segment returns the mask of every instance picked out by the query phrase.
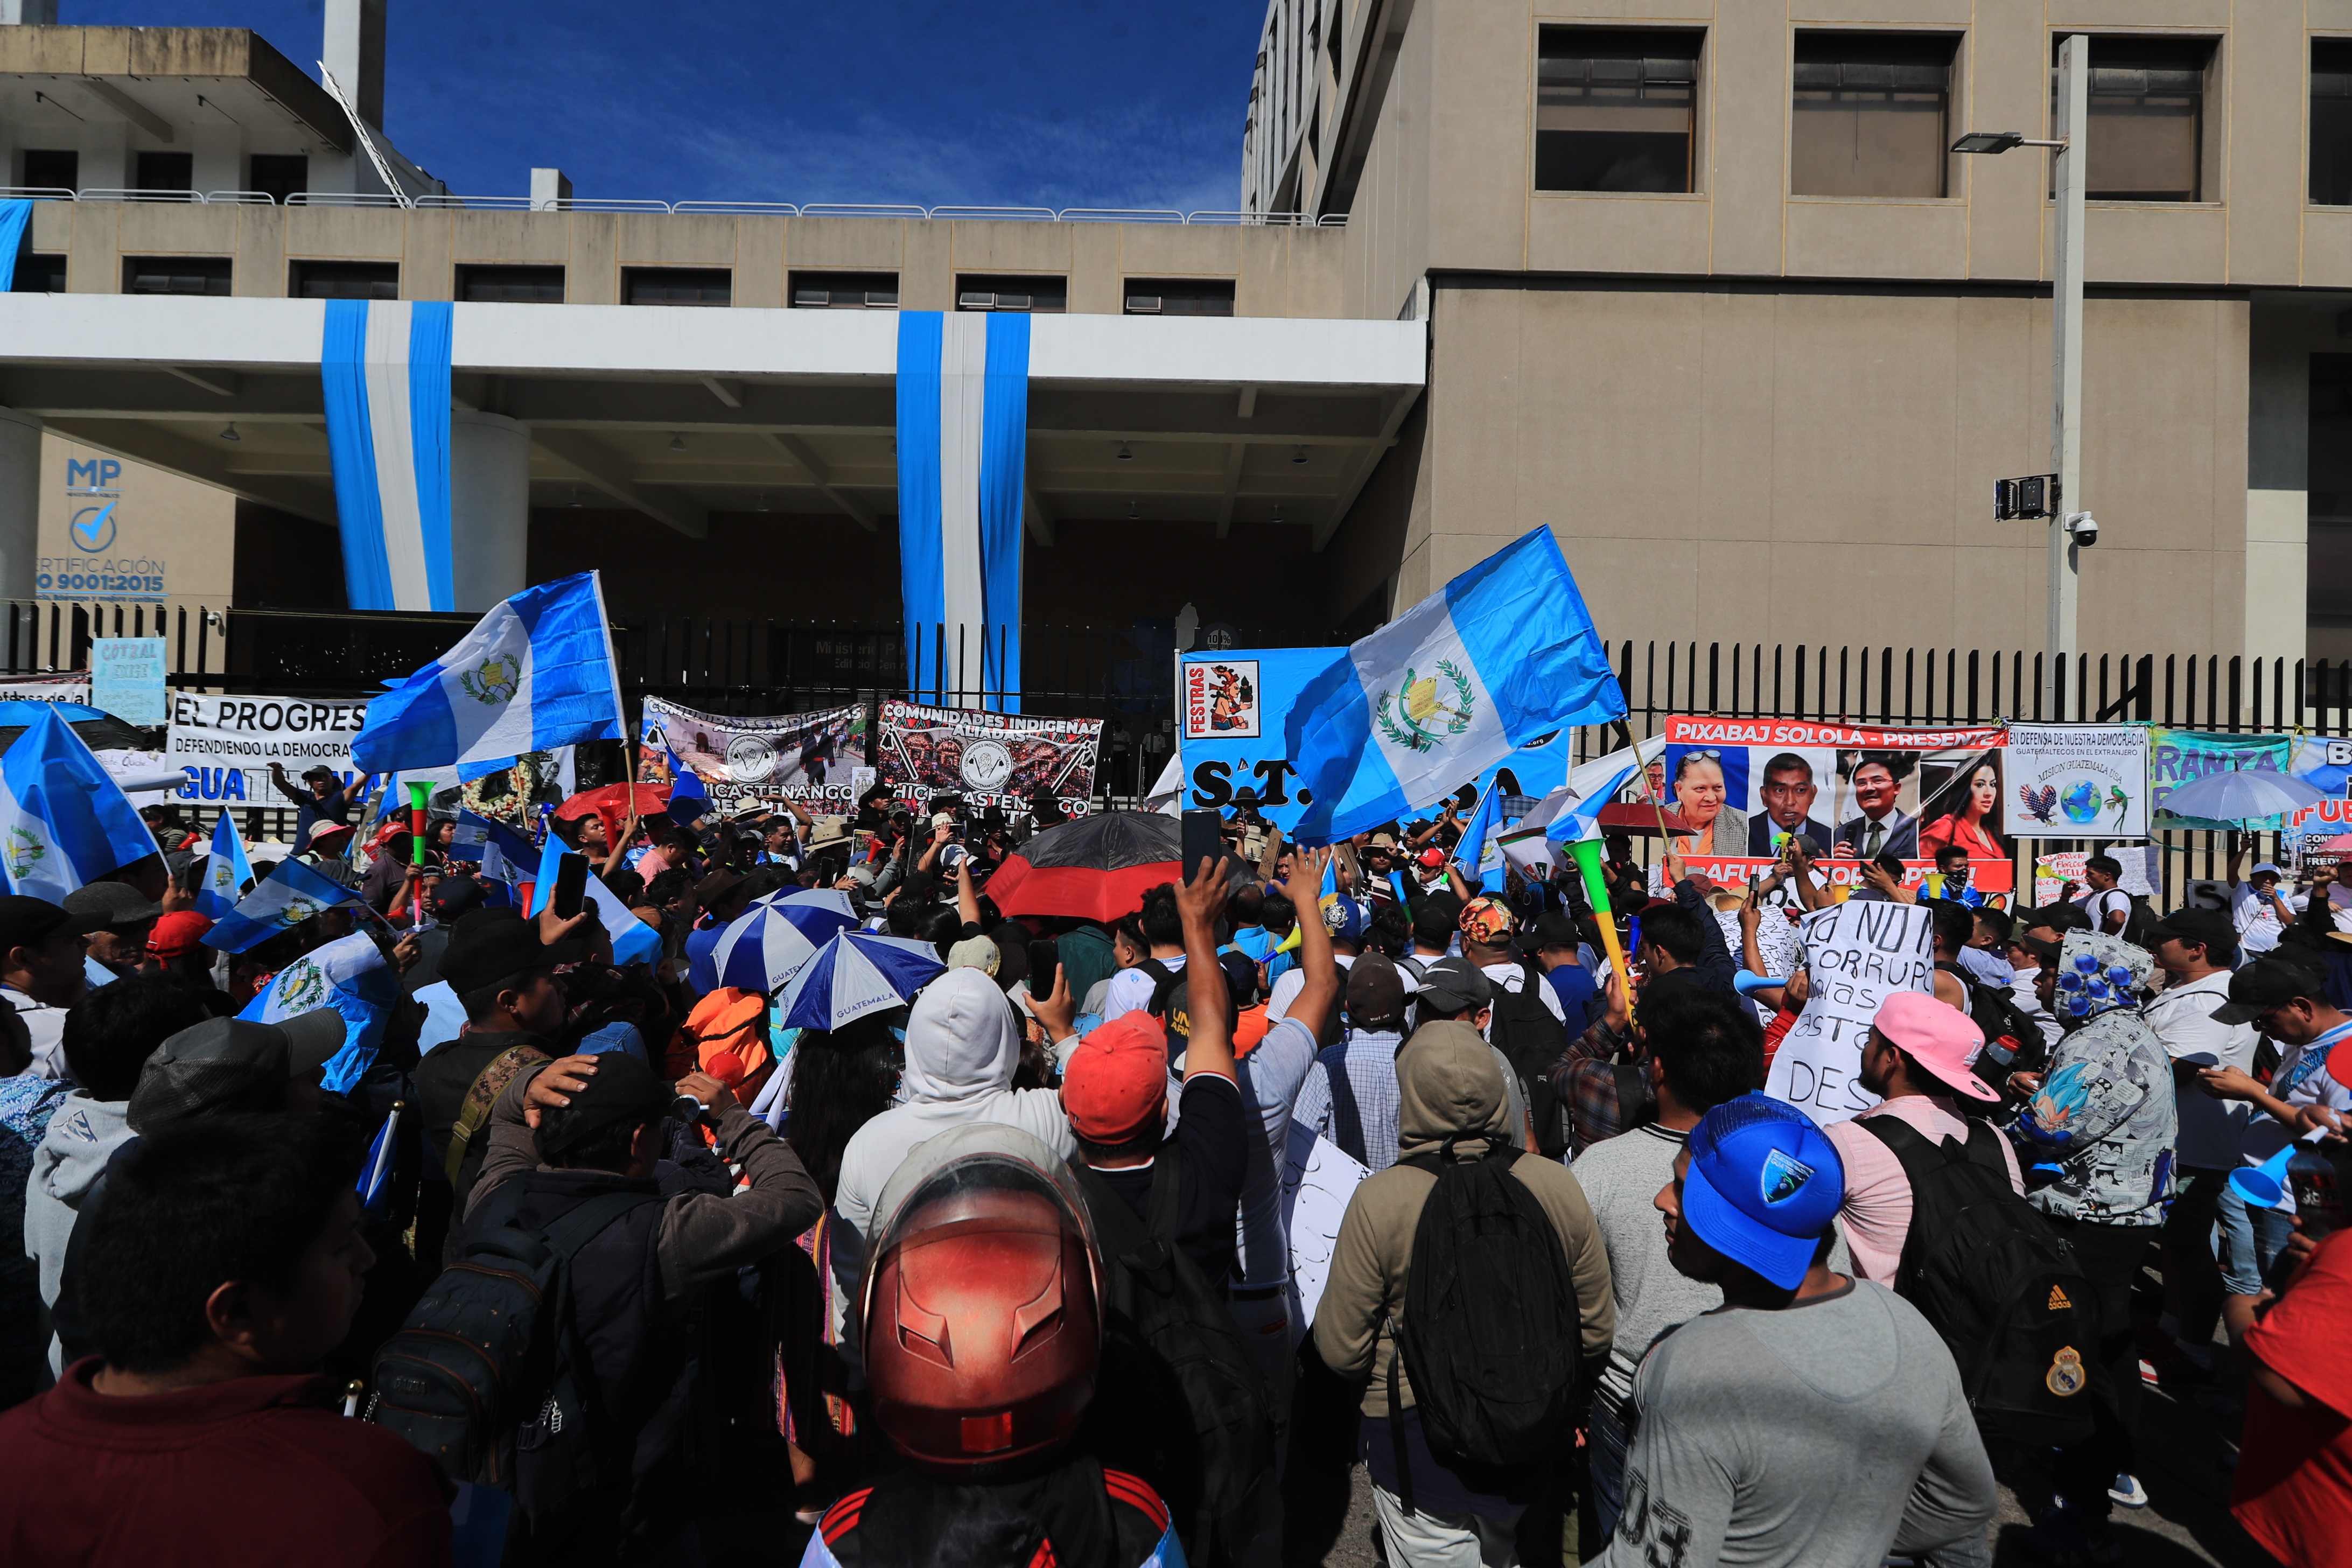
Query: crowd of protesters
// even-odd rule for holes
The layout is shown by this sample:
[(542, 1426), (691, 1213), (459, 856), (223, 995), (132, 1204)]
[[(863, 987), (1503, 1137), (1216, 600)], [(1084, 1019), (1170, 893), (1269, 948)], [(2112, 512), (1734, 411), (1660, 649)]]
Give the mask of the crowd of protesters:
[[(1513, 868), (1490, 888), (1454, 860), (1462, 808), (1300, 849), (1241, 802), (1221, 861), (1202, 858), (1112, 921), (1004, 914), (990, 878), (1057, 813), (1018, 820), (875, 789), (847, 816), (757, 802), (694, 817), (617, 808), (545, 821), (614, 896), (569, 917), (484, 874), (437, 817), (424, 845), (324, 770), (278, 784), (301, 812), (289, 854), (354, 895), (235, 955), (206, 946), (199, 837), (159, 819), (166, 851), (51, 902), (0, 897), (0, 1224), (19, 1215), (24, 1246), (0, 1252), (0, 1560), (17, 1563), (697, 1564), (724, 1559), (957, 1568), (1321, 1562), (1364, 1466), (1384, 1561), (1406, 1565), (1987, 1563), (2000, 1485), (2027, 1510), (2021, 1550), (2059, 1567), (2125, 1559), (2113, 1515), (2149, 1504), (2136, 1447), (2144, 1383), (2182, 1390), (2239, 1430), (2235, 1517), (2282, 1563), (2352, 1565), (2352, 1244), (2335, 1232), (2352, 1091), (2330, 1055), (2352, 1024), (2352, 876), (2294, 894), (2278, 867), (2232, 868), (2233, 907), (2156, 916), (2095, 856), (2084, 896), (2002, 909), (1969, 889), (1964, 851), (1916, 888), (1898, 861), (1863, 862), (1861, 897), (1931, 907), (1933, 987), (1887, 1000), (1860, 1051), (1870, 1110), (1826, 1128), (1760, 1090), (1810, 993), (1799, 920), (1833, 897), (1822, 862), (1860, 849), (1790, 839), (1769, 878), (1726, 889), (1609, 842), (1598, 910), (1573, 873)], [(937, 954), (937, 977), (838, 1029), (782, 1028), (773, 994), (697, 982), (729, 926), (803, 889), (838, 892), (857, 923)], [(325, 1087), (353, 1026), (343, 1012), (261, 1009), (276, 976), (358, 934), (399, 980), (362, 1070)], [(1295, 1273), (1290, 1189), (1321, 1143), (1362, 1170), (1312, 1282)], [(625, 963), (599, 910), (623, 909), (658, 945)], [(2230, 1179), (2294, 1149), (2274, 1202)]]

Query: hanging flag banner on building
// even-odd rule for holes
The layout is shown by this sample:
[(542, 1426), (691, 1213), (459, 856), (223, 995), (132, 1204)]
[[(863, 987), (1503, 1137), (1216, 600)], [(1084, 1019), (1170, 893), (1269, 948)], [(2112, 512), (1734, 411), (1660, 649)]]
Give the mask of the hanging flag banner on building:
[(2149, 726), (2139, 724), (2097, 725), (2011, 723), (2007, 730), (2008, 773), (2004, 830), (2013, 837), (2140, 838), (2148, 834)]
[(1923, 904), (1846, 900), (1810, 913), (1799, 923), (1811, 987), (1807, 1003), (1772, 1058), (1764, 1092), (1801, 1109), (1819, 1122), (1843, 1121), (1878, 1102), (1858, 1081), (1861, 1049), (1882, 1003), (1897, 992), (1931, 989), (1934, 910)]
[(867, 748), (867, 709), (861, 703), (791, 715), (745, 716), (711, 714), (651, 697), (645, 700), (639, 739), (646, 749), (646, 778), (653, 781), (668, 771), (660, 749), (667, 746), (701, 780), (716, 810), (727, 816), (746, 799), (827, 804), (824, 809), (837, 814), (855, 807), (854, 770), (865, 764)]
[(959, 794), (970, 807), (1026, 812), (1038, 791), (1051, 793), (1063, 813), (1073, 817), (1090, 811), (1102, 731), (1102, 721), (1015, 716), (972, 710), (934, 708), (892, 701), (882, 704), (877, 760), (880, 779), (898, 799), (917, 807), (935, 795)]
[(350, 749), (366, 717), (365, 700), (341, 700), (268, 696), (226, 696), (183, 692), (174, 695), (169, 712), (163, 765), (184, 773), (187, 781), (172, 797), (179, 800), (290, 807), (270, 783), (270, 763), (281, 764), (299, 788), (301, 774), (312, 767), (326, 766), (347, 786), (359, 776)]
[(1968, 850), (1972, 885), (1987, 896), (2006, 895), (2014, 879), (2011, 847), (2002, 833), (2003, 731), (1999, 726), (1904, 729), (1779, 720), (1676, 715), (1664, 720), (1664, 750), (1619, 795), (1620, 802), (1646, 809), (1654, 795), (1691, 831), (1673, 835), (1673, 847), (1692, 871), (1733, 887), (1769, 873), (1789, 835), (1809, 839), (1821, 851), (1820, 870), (1834, 887), (1860, 887), (1862, 865), (1890, 853), (1905, 863), (1906, 884), (1916, 887), (1934, 868), (1935, 855), (1948, 843)]

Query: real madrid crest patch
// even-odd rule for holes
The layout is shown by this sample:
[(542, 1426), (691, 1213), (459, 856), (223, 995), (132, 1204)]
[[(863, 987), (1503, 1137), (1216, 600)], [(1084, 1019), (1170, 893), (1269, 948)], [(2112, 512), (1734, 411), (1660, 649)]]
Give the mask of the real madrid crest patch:
[(2078, 1351), (2067, 1345), (2057, 1352), (2045, 1376), (2045, 1384), (2053, 1394), (2062, 1397), (2071, 1396), (2081, 1392), (2087, 1383), (2087, 1373)]

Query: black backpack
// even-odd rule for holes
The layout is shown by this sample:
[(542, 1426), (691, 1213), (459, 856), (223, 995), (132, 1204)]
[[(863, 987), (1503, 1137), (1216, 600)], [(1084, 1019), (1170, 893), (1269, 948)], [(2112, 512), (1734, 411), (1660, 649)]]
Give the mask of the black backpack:
[(1475, 1162), (1454, 1158), (1458, 1136), (1447, 1138), (1439, 1152), (1402, 1161), (1437, 1178), (1418, 1216), (1401, 1324), (1387, 1321), (1394, 1346), (1387, 1392), (1402, 1499), (1409, 1510), (1412, 1504), (1395, 1367), (1400, 1360), (1412, 1380), (1423, 1431), (1432, 1451), (1451, 1464), (1513, 1470), (1557, 1458), (1570, 1433), (1582, 1340), (1581, 1311), (1561, 1240), (1534, 1193), (1508, 1173), (1521, 1152), (1498, 1141)]
[(1082, 1162), (1072, 1165), (1087, 1198), (1105, 1270), (1105, 1340), (1088, 1450), (1108, 1466), (1143, 1475), (1168, 1500), (1188, 1562), (1203, 1565), (1230, 1561), (1240, 1548), (1280, 1521), (1272, 1396), (1223, 1299), (1175, 1242), (1183, 1163), (1181, 1147), (1172, 1138), (1162, 1144), (1155, 1162), (1148, 1223)]
[(1995, 1131), (1986, 1122), (1970, 1121), (1967, 1141), (1933, 1142), (1895, 1116), (1869, 1116), (1854, 1122), (1881, 1140), (1902, 1163), (1914, 1201), (1895, 1289), (1937, 1330), (1950, 1349), (1980, 1433), (2047, 1448), (2077, 1443), (2092, 1435), (2093, 1401), (2087, 1397), (2096, 1356), (2096, 1305), (2069, 1242), (2011, 1185)]
[(1182, 981), (1181, 973), (1171, 970), (1160, 961), (1148, 957), (1134, 967), (1152, 978), (1154, 986), (1147, 1006), (1148, 1012), (1154, 1016), (1166, 1016), (1170, 995)]
[(1983, 983), (1957, 963), (1937, 960), (1934, 968), (1955, 977), (1968, 992), (1969, 1020), (1978, 1026), (1987, 1044), (1978, 1064), (1978, 1076), (1990, 1089), (2003, 1090), (2010, 1072), (2036, 1069), (2043, 1058), (2045, 1041), (2039, 1026), (2019, 1008), (2008, 994)]
[(1546, 1005), (1538, 988), (1549, 984), (1542, 976), (1528, 973), (1517, 993), (1496, 984), (1489, 1031), (1489, 1042), (1503, 1054), (1518, 1078), (1535, 1130), (1538, 1152), (1556, 1159), (1569, 1149), (1570, 1133), (1569, 1106), (1554, 1090), (1547, 1074), (1570, 1047), (1569, 1030)]
[(375, 1357), (370, 1417), (437, 1460), (450, 1479), (516, 1490), (523, 1467), (541, 1473), (557, 1492), (596, 1484), (598, 1465), (585, 1352), (570, 1331), (571, 1261), (593, 1237), (638, 1205), (664, 1201), (652, 1192), (618, 1192), (591, 1197), (541, 1232), (489, 1224), (467, 1237), (457, 1260), (441, 1272)]

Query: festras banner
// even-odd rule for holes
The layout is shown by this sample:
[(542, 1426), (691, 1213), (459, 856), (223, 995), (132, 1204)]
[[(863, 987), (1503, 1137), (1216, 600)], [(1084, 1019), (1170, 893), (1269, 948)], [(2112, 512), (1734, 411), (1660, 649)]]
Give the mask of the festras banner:
[(1073, 816), (1090, 811), (1102, 729), (1102, 721), (1041, 718), (889, 701), (882, 704), (877, 760), (880, 778), (900, 800), (917, 807), (934, 795), (958, 794), (969, 806), (1026, 813), (1038, 791), (1051, 793), (1065, 814)]
[(1927, 992), (1931, 986), (1933, 911), (1921, 904), (1847, 900), (1811, 913), (1800, 924), (1811, 989), (1805, 1006), (1774, 1054), (1765, 1092), (1801, 1108), (1821, 1123), (1845, 1120), (1878, 1102), (1858, 1081), (1861, 1048), (1880, 1006), (1891, 995), (1903, 991)]
[[(1934, 868), (1934, 856), (1947, 843), (1968, 851), (1973, 885), (1987, 895), (2007, 893), (2013, 881), (2012, 853), (1999, 826), (2003, 773), (2002, 731), (1998, 726), (1908, 730), (1777, 720), (1677, 715), (1665, 719), (1665, 748), (1649, 767), (1650, 789), (1693, 830), (1672, 842), (1691, 870), (1734, 887), (1769, 869), (1787, 834), (1811, 839), (1825, 858), (1819, 865), (1833, 887), (1859, 887), (1862, 863), (1888, 853), (1906, 862), (1906, 883), (1916, 886)], [(1644, 807), (1652, 797), (1638, 779), (1620, 799)]]
[(1234, 650), (1183, 655), (1181, 667), (1181, 751), (1186, 790), (1182, 803), (1195, 808), (1230, 807), (1237, 790), (1246, 787), (1255, 792), (1263, 816), (1288, 832), (1312, 801), (1295, 783), (1295, 773), (1286, 749), (1285, 721), (1302, 686), (1347, 653), (1345, 648), (1317, 647)]
[(173, 797), (177, 800), (291, 806), (270, 784), (269, 764), (281, 763), (299, 789), (300, 775), (310, 767), (326, 765), (348, 784), (359, 776), (351, 756), (351, 744), (365, 721), (366, 700), (316, 700), (288, 697), (205, 695), (175, 693), (170, 707), (164, 765), (183, 771), (188, 781)]
[[(649, 697), (646, 700), (639, 735), (648, 747), (668, 746), (704, 782), (715, 809), (725, 814), (747, 798), (822, 803), (835, 816), (854, 808), (853, 770), (866, 763), (867, 709), (858, 704), (793, 715), (747, 717), (709, 714)], [(662, 762), (657, 750), (648, 760), (649, 765)]]
[(2005, 831), (2015, 837), (2140, 838), (2148, 834), (2149, 728), (2144, 725), (2053, 725), (2013, 723), (2008, 727), (2009, 790), (2005, 796)]

